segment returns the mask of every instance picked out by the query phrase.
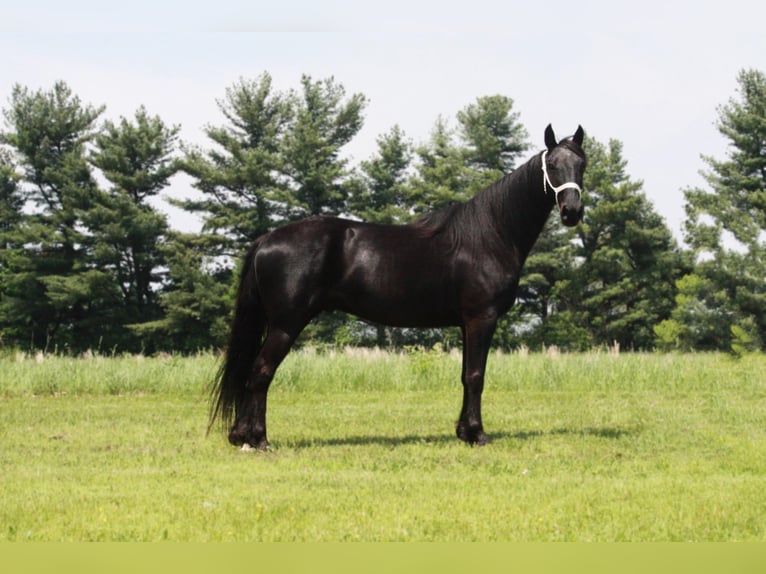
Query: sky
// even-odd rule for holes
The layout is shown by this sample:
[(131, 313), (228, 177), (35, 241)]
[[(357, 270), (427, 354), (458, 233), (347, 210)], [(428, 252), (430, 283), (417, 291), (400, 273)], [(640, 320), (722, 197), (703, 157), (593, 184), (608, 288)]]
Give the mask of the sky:
[[(629, 177), (643, 181), (643, 190), (678, 239), (682, 240), (683, 188), (706, 185), (699, 172), (707, 168), (700, 156), (727, 157), (727, 143), (716, 127), (718, 108), (737, 96), (737, 73), (747, 67), (766, 71), (766, 3), (749, 0), (644, 0), (640, 2), (599, 1), (389, 0), (370, 3), (361, 0), (133, 1), (112, 4), (101, 0), (5, 0), (0, 21), (0, 108), (7, 109), (13, 84), (48, 90), (56, 80), (64, 80), (84, 103), (106, 107), (103, 119), (130, 117), (142, 105), (169, 124), (181, 125), (181, 140), (207, 148), (204, 126), (226, 123), (216, 103), (236, 81), (269, 72), (278, 91), (298, 89), (303, 73), (318, 79), (333, 77), (351, 93), (362, 92), (368, 99), (364, 127), (346, 151), (355, 163), (373, 155), (377, 137), (398, 124), (415, 144), (426, 140), (439, 114), (449, 118), (481, 96), (500, 94), (511, 97), (532, 142), (529, 156), (543, 148), (543, 129), (550, 122), (560, 137), (572, 134), (579, 124), (602, 144), (613, 138), (622, 142)], [(164, 194), (177, 198), (194, 196), (189, 177), (177, 176)], [(195, 219), (161, 203), (174, 228), (195, 229)]]

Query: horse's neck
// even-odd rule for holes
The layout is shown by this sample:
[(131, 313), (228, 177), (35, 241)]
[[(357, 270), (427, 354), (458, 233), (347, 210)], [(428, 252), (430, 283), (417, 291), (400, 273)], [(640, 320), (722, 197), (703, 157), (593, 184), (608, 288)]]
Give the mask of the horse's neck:
[(512, 199), (508, 207), (504, 222), (514, 249), (521, 257), (521, 262), (525, 260), (543, 229), (550, 215), (553, 206), (545, 193), (540, 162), (532, 159), (518, 170), (524, 170), (514, 182), (511, 192)]

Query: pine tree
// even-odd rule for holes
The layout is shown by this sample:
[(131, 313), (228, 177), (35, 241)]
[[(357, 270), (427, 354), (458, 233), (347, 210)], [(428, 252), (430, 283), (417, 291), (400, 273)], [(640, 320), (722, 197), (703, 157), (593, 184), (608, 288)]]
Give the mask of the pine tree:
[(286, 184), (280, 175), (284, 169), (284, 160), (281, 150), (286, 131), (294, 113), (294, 96), (274, 93), (271, 76), (265, 73), (253, 80), (243, 79), (226, 89), (225, 96), (217, 105), (228, 122), (219, 127), (208, 126), (205, 131), (213, 146), (209, 149), (188, 148), (181, 168), (194, 179), (194, 185), (203, 195), (202, 199), (176, 201), (172, 203), (203, 217), (203, 232), (216, 241), (208, 247), (216, 247), (217, 252), (237, 259), (254, 239), (271, 229), (279, 219), (277, 208), (286, 189)]
[(19, 187), (19, 175), (7, 150), (0, 149), (0, 349), (4, 346), (12, 347), (24, 345), (25, 330), (24, 326), (26, 322), (24, 315), (18, 316), (22, 301), (13, 301), (13, 292), (20, 290), (13, 285), (19, 281), (20, 264), (18, 258), (24, 259), (22, 230), (24, 198)]
[(161, 248), (169, 233), (166, 216), (155, 209), (148, 201), (164, 189), (178, 169), (177, 162), (170, 157), (175, 151), (179, 127), (167, 127), (158, 116), (151, 117), (141, 106), (132, 121), (122, 117), (118, 124), (107, 121), (95, 139), (95, 150), (91, 157), (92, 164), (98, 168), (111, 186), (99, 194), (95, 203), (83, 218), (90, 231), (88, 241), (92, 245), (93, 259), (100, 269), (110, 271), (121, 295), (120, 317), (115, 319), (122, 330), (114, 344), (125, 350), (153, 350), (131, 336), (129, 325), (157, 319), (162, 313), (158, 298), (166, 264)]
[(286, 133), (280, 151), (283, 161), (282, 175), (287, 181), (287, 189), (278, 197), (284, 208), (283, 217), (288, 220), (299, 219), (311, 215), (327, 214), (338, 215), (345, 211), (348, 192), (347, 183), (349, 177), (348, 160), (340, 155), (343, 149), (361, 129), (366, 98), (358, 93), (346, 98), (346, 89), (332, 78), (316, 81), (309, 76), (304, 75), (301, 82), (302, 90), (300, 96), (291, 98), (294, 104), (292, 120)]
[(586, 213), (584, 222), (574, 229), (575, 245), (574, 259), (578, 262), (566, 284), (557, 287), (558, 312), (567, 312), (574, 326), (587, 328), (591, 345), (610, 345), (617, 343), (624, 349), (651, 349), (654, 345), (654, 326), (669, 317), (673, 305), (674, 285), (683, 267), (683, 260), (670, 231), (642, 191), (643, 183), (631, 179), (626, 171), (627, 163), (622, 154), (622, 144), (614, 139), (605, 145), (586, 137), (585, 146), (588, 162), (584, 180)]
[(19, 187), (20, 175), (17, 173), (11, 157), (7, 150), (0, 149), (0, 247), (3, 253), (15, 246), (18, 240), (14, 238), (13, 233), (22, 219), (22, 209), (24, 205), (24, 198)]
[(416, 158), (415, 166), (416, 174), (411, 178), (410, 185), (412, 190), (413, 212), (418, 215), (441, 209), (455, 203), (465, 201), (480, 189), (475, 185), (478, 174), (467, 166), (464, 159), (463, 151), (455, 139), (455, 132), (450, 128), (446, 119), (440, 116), (435, 123), (428, 140), (415, 148)]
[[(693, 188), (685, 191), (687, 220), (685, 224), (686, 238), (697, 259), (695, 274), (708, 288), (690, 294), (697, 299), (693, 306), (690, 301), (679, 302), (679, 308), (707, 310), (719, 310), (711, 316), (718, 322), (715, 329), (718, 348), (730, 349), (733, 341), (746, 337), (754, 349), (766, 342), (766, 74), (756, 70), (742, 70), (738, 76), (738, 96), (719, 108), (718, 130), (728, 140), (730, 152), (727, 160), (703, 157), (710, 169), (704, 175), (710, 189)], [(695, 329), (694, 325), (700, 323), (689, 310), (683, 315), (679, 312), (675, 318), (685, 346), (707, 347), (711, 344), (710, 335)]]
[(519, 120), (520, 114), (513, 111), (513, 100), (506, 96), (494, 95), (477, 98), (477, 102), (466, 107), (457, 114), (460, 135), (465, 147), (464, 156), (468, 165), (480, 172), (488, 172), (490, 183), (513, 169), (522, 153), (528, 149), (528, 133)]
[(168, 266), (167, 276), (164, 287), (159, 297), (163, 315), (155, 320), (132, 325), (132, 330), (153, 349), (190, 353), (205, 349), (222, 348), (228, 335), (229, 317), (234, 297), (233, 277), (239, 275), (226, 266), (218, 263), (209, 255), (211, 246), (207, 236), (195, 234), (171, 233), (168, 241), (161, 246), (161, 253)]
[(361, 162), (360, 168), (350, 186), (349, 212), (365, 221), (381, 223), (403, 223), (411, 219), (411, 205), (408, 181), (412, 159), (411, 145), (406, 139), (404, 133), (399, 126), (395, 126), (390, 131), (377, 139), (378, 151), (372, 158)]
[(428, 141), (416, 148), (417, 161), (416, 165), (417, 173), (411, 183), (416, 212), (422, 213), (443, 208), (453, 203), (466, 201), (476, 193), (513, 169), (520, 156), (528, 147), (527, 132), (519, 122), (519, 114), (513, 111), (513, 100), (505, 96), (497, 95), (481, 97), (457, 113), (457, 128), (452, 128), (449, 121), (441, 116), (437, 118)]
[(57, 82), (51, 90), (33, 92), (17, 84), (13, 89), (10, 108), (4, 111), (7, 130), (0, 135), (0, 142), (8, 146), (16, 158), (22, 179), (23, 194), (35, 211), (24, 218), (23, 252), (17, 252), (14, 279), (5, 286), (3, 315), (16, 322), (15, 329), (24, 330), (27, 343), (38, 348), (56, 346), (60, 349), (79, 348), (99, 345), (96, 326), (104, 322), (101, 313), (111, 308), (115, 294), (105, 273), (89, 264), (82, 219), (83, 212), (91, 207), (97, 188), (87, 161), (85, 150), (95, 131), (95, 122), (104, 109), (83, 105), (64, 82)]

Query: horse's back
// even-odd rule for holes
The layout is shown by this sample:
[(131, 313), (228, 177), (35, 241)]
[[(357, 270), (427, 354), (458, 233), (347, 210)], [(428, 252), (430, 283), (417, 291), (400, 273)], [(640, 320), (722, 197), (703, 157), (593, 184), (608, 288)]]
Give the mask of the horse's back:
[(340, 310), (381, 323), (405, 326), (441, 326), (455, 323), (456, 317), (452, 303), (449, 257), (440, 250), (438, 240), (424, 236), (416, 227), (404, 225), (385, 225), (360, 222), (339, 218), (319, 216), (298, 221), (279, 228), (260, 239), (255, 257), (256, 273), (262, 298), (271, 304), (272, 313), (293, 316), (306, 315), (305, 320), (323, 310)]

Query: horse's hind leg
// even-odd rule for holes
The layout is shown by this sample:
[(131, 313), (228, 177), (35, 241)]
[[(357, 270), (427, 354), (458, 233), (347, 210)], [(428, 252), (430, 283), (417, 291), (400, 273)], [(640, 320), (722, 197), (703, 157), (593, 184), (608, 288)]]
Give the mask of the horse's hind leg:
[(271, 382), (277, 369), (289, 351), (298, 333), (293, 335), (288, 331), (280, 329), (270, 329), (262, 348), (255, 361), (241, 398), (237, 405), (236, 420), (229, 433), (229, 442), (237, 446), (247, 446), (261, 450), (265, 450), (269, 448), (266, 429), (266, 418), (267, 396)]

